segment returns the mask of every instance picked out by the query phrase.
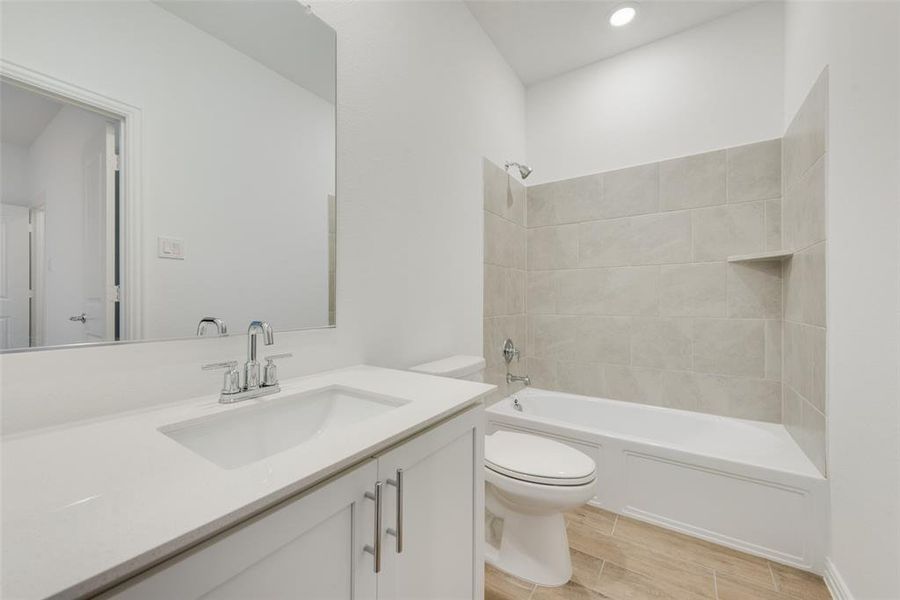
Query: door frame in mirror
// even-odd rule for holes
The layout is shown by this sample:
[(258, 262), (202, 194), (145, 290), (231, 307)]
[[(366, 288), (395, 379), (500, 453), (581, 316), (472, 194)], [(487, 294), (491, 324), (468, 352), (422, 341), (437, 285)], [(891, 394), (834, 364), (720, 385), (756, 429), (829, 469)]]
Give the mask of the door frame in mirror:
[(33, 92), (51, 97), (114, 118), (120, 122), (119, 142), (124, 159), (120, 164), (120, 204), (121, 216), (118, 226), (123, 238), (120, 248), (120, 273), (127, 273), (127, 277), (122, 277), (120, 309), (123, 317), (122, 341), (94, 342), (63, 345), (4, 349), (0, 353), (8, 353), (124, 343), (162, 340), (142, 340), (143, 311), (142, 300), (143, 274), (141, 218), (142, 204), (140, 178), (142, 129), (142, 112), (139, 107), (108, 97), (4, 59), (0, 57), (0, 75), (4, 80)]

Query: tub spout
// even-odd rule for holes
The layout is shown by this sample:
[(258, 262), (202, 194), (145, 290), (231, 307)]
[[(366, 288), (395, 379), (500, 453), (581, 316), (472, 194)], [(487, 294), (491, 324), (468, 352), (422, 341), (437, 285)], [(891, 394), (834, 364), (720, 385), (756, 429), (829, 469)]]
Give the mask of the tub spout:
[(530, 386), (531, 384), (530, 378), (528, 375), (520, 376), (514, 375), (510, 373), (507, 373), (506, 380), (508, 385), (514, 382), (521, 382), (525, 384), (523, 385)]

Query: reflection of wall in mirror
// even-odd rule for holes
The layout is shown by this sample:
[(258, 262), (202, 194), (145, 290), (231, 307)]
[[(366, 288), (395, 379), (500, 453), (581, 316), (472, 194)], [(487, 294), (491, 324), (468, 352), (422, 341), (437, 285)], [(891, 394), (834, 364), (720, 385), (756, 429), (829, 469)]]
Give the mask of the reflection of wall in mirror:
[[(224, 318), (236, 332), (253, 318), (265, 318), (278, 330), (325, 325), (329, 322), (327, 205), (320, 200), (334, 193), (334, 106), (150, 2), (73, 2), (65, 3), (7, 3), (3, 5), (2, 55), (17, 64), (141, 108), (144, 137), (141, 150), (142, 182), (143, 323), (145, 339), (192, 336), (199, 318), (211, 314)], [(187, 255), (183, 262), (156, 259), (156, 241), (160, 235), (184, 239)]]

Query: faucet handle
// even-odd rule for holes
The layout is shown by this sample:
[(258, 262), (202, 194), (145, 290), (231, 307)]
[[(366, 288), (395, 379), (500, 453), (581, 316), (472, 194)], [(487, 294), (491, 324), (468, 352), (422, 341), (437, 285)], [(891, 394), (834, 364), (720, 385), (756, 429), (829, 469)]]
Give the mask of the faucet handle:
[(269, 355), (265, 356), (266, 364), (263, 370), (263, 380), (261, 385), (264, 387), (269, 387), (278, 385), (277, 367), (274, 361), (278, 359), (292, 357), (293, 353), (281, 353), (279, 354)]
[(228, 361), (213, 363), (202, 365), (202, 370), (209, 370), (224, 369), (226, 370), (223, 381), (222, 394), (234, 394), (241, 391), (240, 380), (240, 374), (237, 368), (237, 361)]

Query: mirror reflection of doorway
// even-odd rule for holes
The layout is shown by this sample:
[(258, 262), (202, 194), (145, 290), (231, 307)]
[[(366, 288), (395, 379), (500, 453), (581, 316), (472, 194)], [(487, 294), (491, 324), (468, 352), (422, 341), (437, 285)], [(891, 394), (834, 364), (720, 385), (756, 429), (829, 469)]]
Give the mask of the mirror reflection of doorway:
[(0, 193), (0, 349), (29, 347), (117, 340), (119, 330), (117, 252), (119, 186), (118, 169), (118, 143), (121, 123), (115, 118), (3, 80), (0, 84), (0, 131), (2, 182)]

